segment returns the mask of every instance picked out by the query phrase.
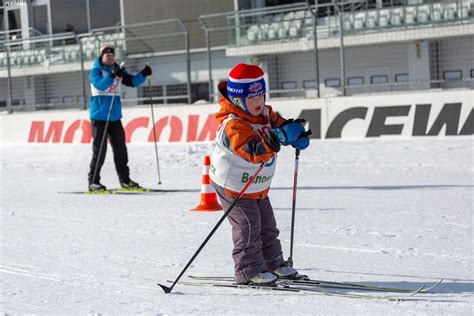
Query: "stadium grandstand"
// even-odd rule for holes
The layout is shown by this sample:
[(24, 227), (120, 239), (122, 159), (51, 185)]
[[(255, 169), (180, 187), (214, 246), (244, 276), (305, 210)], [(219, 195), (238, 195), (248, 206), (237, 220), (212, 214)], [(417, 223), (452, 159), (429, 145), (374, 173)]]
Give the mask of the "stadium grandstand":
[(266, 70), (269, 98), (320, 98), (331, 96), (383, 93), (437, 89), (473, 89), (474, 82), (474, 0), (404, 0), (316, 1), (240, 0), (202, 0), (198, 1), (170, 0), (157, 1), (91, 0), (62, 1), (56, 0), (3, 0), (0, 15), (2, 22), (0, 32), (0, 108), (8, 112), (53, 109), (87, 108), (90, 91), (88, 73), (103, 44), (115, 45), (119, 61), (124, 60), (131, 71), (137, 71), (149, 62), (154, 70), (150, 86), (122, 90), (122, 101), (126, 107), (148, 103), (150, 95), (154, 104), (214, 102), (217, 96), (217, 82), (224, 79), (232, 66), (242, 61), (258, 64)]

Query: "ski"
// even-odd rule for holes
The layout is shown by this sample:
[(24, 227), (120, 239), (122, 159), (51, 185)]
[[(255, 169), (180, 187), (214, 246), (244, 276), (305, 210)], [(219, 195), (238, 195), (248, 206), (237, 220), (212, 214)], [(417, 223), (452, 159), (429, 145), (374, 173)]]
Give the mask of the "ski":
[(101, 190), (93, 191), (60, 191), (57, 193), (64, 194), (85, 194), (96, 195), (117, 194), (131, 194), (135, 193), (152, 192), (156, 191), (155, 189), (145, 188), (116, 188), (114, 189)]
[[(301, 286), (317, 286), (323, 288), (351, 289), (355, 290), (376, 291), (384, 292), (407, 293), (413, 293), (417, 291), (413, 289), (405, 289), (399, 288), (368, 285), (356, 284), (344, 282), (338, 282), (318, 280), (308, 279), (310, 280), (288, 280), (280, 279), (279, 282), (282, 283)], [(233, 277), (214, 277), (200, 276), (190, 275), (189, 277), (192, 279), (207, 281), (223, 281), (230, 282), (235, 281)], [(420, 292), (421, 293), (427, 293), (439, 285), (444, 280), (442, 279), (433, 285), (426, 288), (426, 283)]]
[[(310, 286), (314, 285), (324, 287), (334, 288), (349, 289), (359, 290), (376, 291), (386, 292), (407, 293), (413, 293), (419, 290), (405, 289), (399, 288), (378, 286), (357, 284), (342, 282), (336, 282), (317, 280), (313, 280), (281, 280), (281, 282), (298, 285), (304, 286), (306, 285)], [(442, 283), (443, 279), (442, 279), (427, 287), (427, 283), (423, 284), (423, 289), (418, 292), (420, 293), (428, 293), (436, 287)]]
[[(307, 287), (278, 283), (273, 286), (266, 286), (252, 285), (238, 284), (225, 281), (223, 282), (211, 282), (181, 281), (177, 283), (179, 284), (187, 286), (203, 286), (218, 287), (242, 289), (264, 290), (273, 291), (300, 292), (308, 292), (323, 295), (349, 298), (364, 299), (374, 299), (394, 301), (403, 301), (419, 293), (425, 287), (422, 287), (406, 296), (402, 297), (388, 296), (368, 294), (353, 293), (349, 293), (326, 290), (319, 287)], [(167, 282), (172, 283), (169, 279)]]
[(59, 194), (77, 194), (98, 195), (121, 194), (123, 195), (148, 194), (166, 193), (189, 192), (199, 192), (196, 190), (188, 190), (168, 189), (170, 190), (160, 189), (143, 188), (139, 189), (111, 189), (99, 191), (58, 191)]
[[(249, 285), (232, 283), (202, 282), (193, 282), (181, 281), (177, 283), (179, 284), (187, 286), (200, 286), (223, 287), (229, 288), (248, 289), (253, 289), (265, 291), (276, 291), (297, 292), (301, 291), (298, 289), (288, 287), (270, 286)], [(170, 280), (167, 280), (168, 283), (174, 283)]]

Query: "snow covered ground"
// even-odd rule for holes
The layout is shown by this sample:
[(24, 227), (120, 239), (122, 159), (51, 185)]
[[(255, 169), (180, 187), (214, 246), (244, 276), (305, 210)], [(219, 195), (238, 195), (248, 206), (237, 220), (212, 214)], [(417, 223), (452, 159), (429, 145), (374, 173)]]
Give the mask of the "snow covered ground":
[[(165, 295), (155, 283), (174, 279), (222, 214), (192, 212), (188, 210), (198, 204), (203, 155), (208, 151), (208, 146), (163, 146), (159, 148), (164, 189), (182, 189), (183, 192), (148, 195), (69, 195), (56, 192), (85, 190), (91, 147), (86, 145), (1, 146), (1, 257), (0, 261), (1, 295), (0, 310), (6, 313), (136, 313), (163, 314), (363, 314), (472, 315), (474, 302), (473, 245), (473, 138), (435, 139), (340, 141), (316, 141), (301, 156), (294, 260), (297, 268), (314, 278), (413, 288), (419, 287), (423, 282), (445, 278), (434, 294), (418, 295), (409, 301), (397, 302), (330, 297), (316, 294), (284, 293), (202, 287), (177, 286), (173, 295)], [(281, 154), (271, 196), (287, 257), (289, 247), (291, 208), (291, 193), (294, 152), (286, 147)], [(187, 273), (206, 275), (232, 275), (230, 225), (225, 222), (194, 263)], [(157, 187), (153, 145), (129, 146), (132, 179), (146, 186)], [(103, 172), (103, 183), (111, 187), (118, 186), (110, 149)]]

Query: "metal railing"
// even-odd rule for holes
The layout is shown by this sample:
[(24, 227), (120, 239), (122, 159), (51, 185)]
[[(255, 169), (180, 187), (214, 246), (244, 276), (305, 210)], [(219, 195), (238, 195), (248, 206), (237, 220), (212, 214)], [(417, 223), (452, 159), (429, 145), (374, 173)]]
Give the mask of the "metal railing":
[[(92, 36), (97, 42), (99, 47), (107, 43), (111, 43), (119, 48), (118, 54), (118, 58), (122, 58), (138, 60), (155, 60), (162, 56), (174, 55), (177, 56), (182, 56), (181, 62), (182, 70), (187, 75), (179, 82), (174, 83), (186, 83), (186, 90), (185, 94), (170, 96), (151, 95), (158, 101), (162, 101), (166, 104), (168, 100), (187, 99), (187, 103), (191, 103), (191, 63), (189, 37), (189, 33), (186, 27), (181, 20), (176, 18), (151, 22), (141, 23), (130, 25), (109, 27), (91, 30)], [(142, 98), (130, 98), (127, 102), (143, 101)]]
[[(14, 29), (12, 30), (0, 31), (0, 43), (7, 42), (11, 40), (17, 40), (23, 38), (23, 30), (21, 29)], [(27, 34), (26, 38), (30, 37), (46, 35), (36, 29), (31, 27), (27, 29)]]
[[(309, 6), (309, 2), (234, 12), (205, 15), (199, 19), (206, 35), (210, 98), (217, 97), (211, 88), (216, 86), (215, 77), (223, 77), (213, 65), (214, 47), (224, 47), (228, 58), (239, 58), (243, 61), (260, 64), (268, 74), (269, 92), (272, 97), (315, 96), (334, 94), (344, 95), (369, 92), (458, 87), (471, 87), (474, 79), (472, 74), (474, 43), (474, 0), (430, 1), (385, 1), (336, 1), (332, 3)], [(460, 69), (462, 73), (460, 77), (452, 72)], [(436, 52), (440, 45), (445, 50)], [(420, 57), (427, 66), (423, 67)], [(442, 77), (447, 73), (450, 79)]]
[(160, 21), (96, 29), (84, 34), (62, 33), (51, 35), (40, 35), (15, 39), (12, 35), (0, 42), (0, 82), (6, 82), (5, 99), (0, 101), (0, 110), (4, 109), (9, 112), (24, 110), (70, 108), (87, 108), (90, 95), (89, 71), (94, 61), (99, 55), (100, 46), (107, 44), (116, 46), (116, 59), (118, 63), (123, 60), (127, 61), (127, 70), (133, 74), (137, 72), (149, 61), (159, 68), (163, 56), (179, 56), (178, 68), (186, 75), (182, 78), (163, 78), (157, 75), (155, 70), (151, 79), (152, 87), (146, 86), (136, 89), (125, 87), (122, 91), (122, 102), (126, 105), (147, 104), (152, 96), (153, 103), (167, 103), (178, 102), (191, 103), (190, 55), (188, 30), (178, 18)]
[[(8, 111), (30, 109), (45, 109), (61, 107), (67, 108), (86, 107), (85, 73), (81, 42), (75, 33), (60, 33), (53, 36), (38, 36), (4, 42), (0, 49), (0, 80), (6, 77), (8, 98), (4, 105)], [(51, 95), (59, 86), (62, 91), (61, 100), (55, 93)], [(72, 77), (71, 73), (65, 72), (66, 69), (79, 75)]]

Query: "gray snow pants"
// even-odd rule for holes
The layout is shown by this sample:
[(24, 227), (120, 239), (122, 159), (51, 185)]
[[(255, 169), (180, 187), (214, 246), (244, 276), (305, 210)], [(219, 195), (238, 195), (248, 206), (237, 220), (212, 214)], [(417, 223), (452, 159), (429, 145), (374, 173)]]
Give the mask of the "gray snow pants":
[[(273, 271), (285, 263), (283, 257), (281, 244), (278, 238), (279, 232), (270, 201), (267, 197), (259, 200), (251, 199), (240, 199), (229, 214), (228, 219), (232, 227), (232, 235), (234, 247), (232, 254), (234, 262), (235, 272), (235, 278), (237, 283), (245, 283), (259, 273), (265, 271)], [(221, 188), (216, 188), (219, 200), (224, 209), (226, 211), (234, 200), (223, 193)]]

